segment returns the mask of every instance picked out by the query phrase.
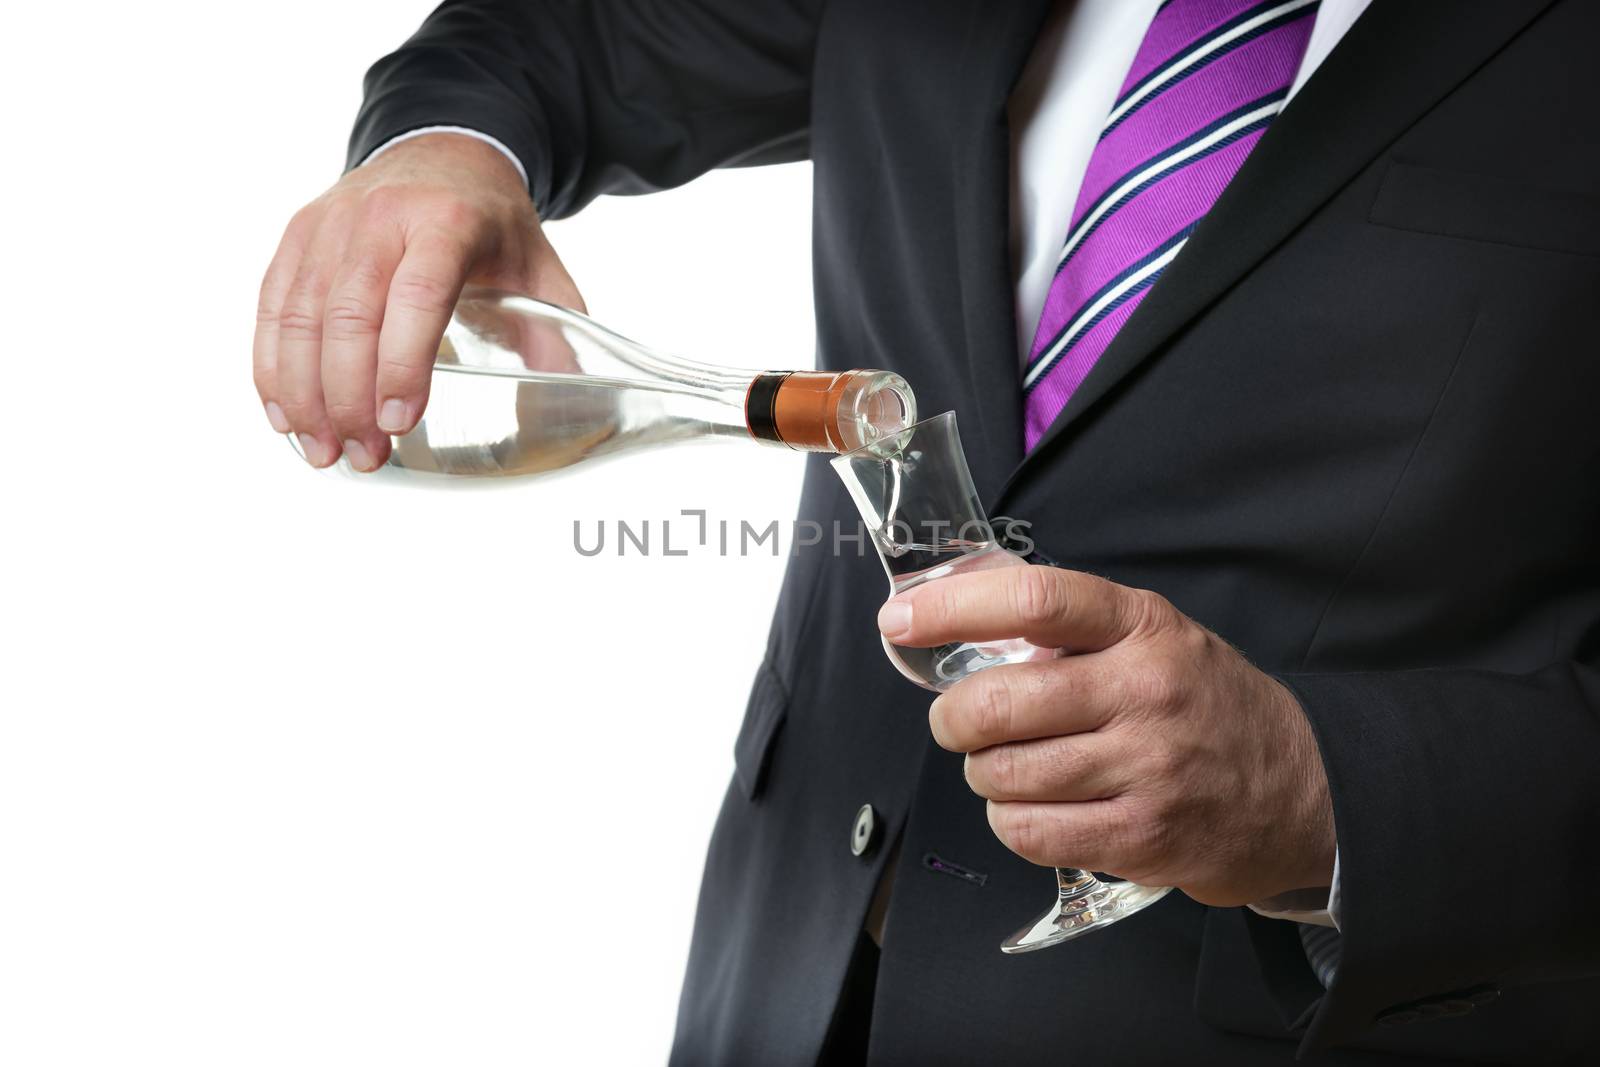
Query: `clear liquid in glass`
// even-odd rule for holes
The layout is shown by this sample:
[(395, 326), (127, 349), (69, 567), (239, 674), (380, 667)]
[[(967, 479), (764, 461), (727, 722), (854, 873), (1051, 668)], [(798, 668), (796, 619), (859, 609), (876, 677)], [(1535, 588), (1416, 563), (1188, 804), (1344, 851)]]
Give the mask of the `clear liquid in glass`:
[[(904, 676), (922, 686), (938, 691), (946, 690), (978, 671), (996, 665), (1050, 660), (1059, 655), (1058, 650), (1038, 647), (1020, 638), (981, 643), (959, 642), (928, 648), (909, 648), (883, 642), (890, 659)], [(1025, 561), (994, 542), (952, 540), (934, 544), (908, 544), (882, 547), (902, 565), (910, 565), (913, 569), (894, 575), (891, 585), (896, 595), (936, 579), (969, 572), (1027, 565)]]

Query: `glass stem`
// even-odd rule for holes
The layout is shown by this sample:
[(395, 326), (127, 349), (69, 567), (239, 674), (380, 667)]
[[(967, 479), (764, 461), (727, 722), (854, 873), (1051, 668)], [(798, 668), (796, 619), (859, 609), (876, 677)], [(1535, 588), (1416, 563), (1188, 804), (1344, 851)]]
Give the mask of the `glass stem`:
[(1090, 872), (1074, 868), (1055, 868), (1056, 877), (1057, 875), (1059, 899), (1063, 901), (1072, 900), (1096, 889), (1100, 884), (1099, 880)]

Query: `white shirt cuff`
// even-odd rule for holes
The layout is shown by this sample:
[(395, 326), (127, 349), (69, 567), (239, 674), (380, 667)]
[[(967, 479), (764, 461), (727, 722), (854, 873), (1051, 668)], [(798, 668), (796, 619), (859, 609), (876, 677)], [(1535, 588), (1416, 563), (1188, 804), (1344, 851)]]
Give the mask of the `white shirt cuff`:
[(360, 165), (368, 164), (389, 149), (405, 141), (428, 134), (439, 133), (453, 133), (473, 138), (491, 146), (505, 156), (516, 169), (522, 179), (525, 188), (529, 187), (529, 176), (522, 162), (511, 149), (498, 139), (483, 132), (464, 127), (445, 125), (436, 125), (411, 130), (392, 138), (376, 148), (363, 159)]
[(1331, 885), (1325, 895), (1321, 889), (1307, 889), (1295, 890), (1248, 905), (1251, 910), (1265, 917), (1340, 929), (1340, 858), (1336, 849)]

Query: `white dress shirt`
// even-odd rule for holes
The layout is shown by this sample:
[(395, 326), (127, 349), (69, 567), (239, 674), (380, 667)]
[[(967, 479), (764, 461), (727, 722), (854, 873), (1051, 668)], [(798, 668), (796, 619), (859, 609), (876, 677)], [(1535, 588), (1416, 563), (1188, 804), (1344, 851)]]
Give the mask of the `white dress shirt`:
[[(1011, 235), (1019, 357), (1026, 360), (1081, 184), (1102, 127), (1161, 0), (1058, 0), (1046, 21), (1009, 102), (1012, 154)], [(1321, 0), (1305, 55), (1289, 94), (1292, 99), (1372, 0)], [(1261, 915), (1337, 927), (1340, 864), (1336, 853), (1331, 889), (1289, 894), (1251, 906)], [(480, 139), (504, 153), (527, 182), (527, 168), (502, 142), (482, 132), (463, 127), (438, 126), (409, 131), (376, 148), (363, 162), (369, 162), (397, 143), (431, 132), (453, 132)]]

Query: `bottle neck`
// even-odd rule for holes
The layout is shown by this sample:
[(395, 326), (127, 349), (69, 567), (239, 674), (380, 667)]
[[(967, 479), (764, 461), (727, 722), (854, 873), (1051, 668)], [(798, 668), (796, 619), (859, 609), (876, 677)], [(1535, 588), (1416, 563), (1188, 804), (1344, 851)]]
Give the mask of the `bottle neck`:
[(746, 391), (744, 408), (747, 427), (752, 437), (760, 441), (781, 445), (786, 443), (778, 429), (777, 410), (779, 395), (785, 382), (793, 376), (793, 372), (763, 372), (751, 381)]

